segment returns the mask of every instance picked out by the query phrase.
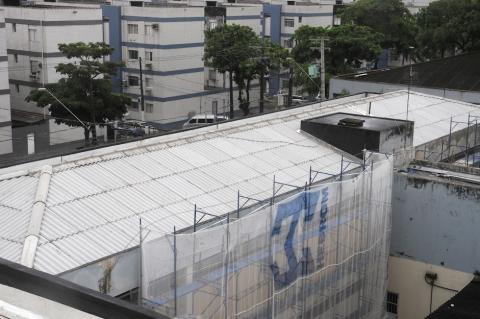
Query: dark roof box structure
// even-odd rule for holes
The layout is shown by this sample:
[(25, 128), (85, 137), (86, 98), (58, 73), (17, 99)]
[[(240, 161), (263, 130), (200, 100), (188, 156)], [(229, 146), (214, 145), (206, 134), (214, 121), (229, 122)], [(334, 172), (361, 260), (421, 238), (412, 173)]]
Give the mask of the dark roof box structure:
[(355, 114), (341, 113), (337, 113), (301, 121), (301, 129), (306, 132), (340, 149), (360, 158), (362, 158), (364, 149), (384, 153), (394, 153), (394, 150), (407, 146), (411, 146), (413, 141), (413, 122), (394, 119), (374, 117)]

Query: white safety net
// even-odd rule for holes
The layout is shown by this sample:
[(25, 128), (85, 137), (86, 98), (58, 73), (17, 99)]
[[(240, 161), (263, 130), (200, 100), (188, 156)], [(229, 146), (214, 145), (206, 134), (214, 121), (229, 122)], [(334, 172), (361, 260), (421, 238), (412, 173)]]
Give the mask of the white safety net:
[(163, 314), (180, 318), (381, 318), (384, 311), (390, 231), (393, 161), (391, 157), (369, 165), (355, 177), (345, 180), (313, 186), (273, 205), (269, 205), (237, 220), (193, 233), (163, 236), (146, 242), (142, 245), (142, 296), (144, 304)]

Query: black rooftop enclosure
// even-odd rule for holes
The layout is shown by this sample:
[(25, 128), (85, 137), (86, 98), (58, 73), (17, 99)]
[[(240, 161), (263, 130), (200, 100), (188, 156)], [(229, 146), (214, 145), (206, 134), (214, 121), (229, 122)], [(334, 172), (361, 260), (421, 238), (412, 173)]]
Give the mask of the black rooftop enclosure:
[(121, 319), (169, 319), (167, 317), (144, 308), (135, 305), (80, 286), (55, 276), (32, 269), (0, 258), (0, 284), (21, 290), (59, 303), (102, 318)]
[(362, 158), (364, 149), (371, 151), (386, 153), (393, 153), (397, 150), (406, 146), (411, 146), (413, 142), (413, 133), (414, 123), (411, 121), (374, 117), (362, 115), (343, 113), (336, 113), (301, 121), (301, 129), (306, 132), (340, 149), (360, 158)]

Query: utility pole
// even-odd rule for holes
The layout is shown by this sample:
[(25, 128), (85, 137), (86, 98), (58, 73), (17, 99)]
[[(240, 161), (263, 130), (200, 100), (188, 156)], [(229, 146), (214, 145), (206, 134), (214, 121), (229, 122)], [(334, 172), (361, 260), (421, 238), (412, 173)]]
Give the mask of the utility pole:
[(293, 65), (292, 61), (290, 61), (289, 74), (288, 91), (288, 99), (287, 106), (290, 107), (292, 106), (292, 102), (293, 86)]
[(320, 52), (320, 60), (319, 62), (317, 58), (317, 65), (319, 65), (320, 71), (320, 80), (321, 80), (319, 96), (320, 96), (320, 100), (322, 101), (326, 100), (325, 77), (325, 41), (327, 41), (330, 39), (327, 37), (322, 37), (318, 39), (314, 39), (315, 42), (319, 41), (320, 43), (320, 47), (311, 47), (312, 50), (319, 50)]
[(142, 63), (142, 59), (140, 56), (138, 59), (139, 63), (140, 79), (140, 90), (141, 96), (140, 100), (141, 108), (141, 120), (144, 121), (145, 119), (145, 108), (144, 97), (143, 78)]
[(323, 101), (326, 99), (325, 94), (325, 48), (325, 42), (326, 38), (322, 37), (321, 40), (321, 45), (320, 49), (321, 53), (320, 63), (321, 79), (321, 101)]
[(265, 86), (265, 75), (264, 77), (265, 69), (265, 62), (266, 62), (263, 56), (262, 57), (261, 61), (260, 88), (260, 95), (259, 112), (262, 113), (264, 112), (264, 104)]

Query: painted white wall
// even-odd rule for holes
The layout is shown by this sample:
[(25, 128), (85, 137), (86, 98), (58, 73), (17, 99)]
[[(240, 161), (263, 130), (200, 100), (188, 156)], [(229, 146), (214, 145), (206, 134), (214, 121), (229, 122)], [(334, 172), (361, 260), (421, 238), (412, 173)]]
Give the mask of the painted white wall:
[[(12, 136), (11, 125), (7, 123), (11, 121), (10, 100), (10, 93), (2, 94), (0, 92), (0, 154), (12, 153)], [(0, 90), (9, 90), (8, 73), (8, 61), (0, 61)], [(0, 57), (3, 58), (7, 56), (6, 45), (6, 28), (0, 28)], [(4, 23), (4, 10), (0, 10), (0, 23)]]
[(70, 307), (39, 296), (22, 291), (8, 286), (0, 285), (0, 317), (3, 317), (15, 319), (62, 319), (66, 318), (73, 319), (88, 319), (101, 318), (90, 314)]
[[(52, 53), (59, 52), (58, 47), (59, 43), (86, 42), (100, 42), (104, 39), (103, 24), (87, 25), (69, 25), (53, 26), (31, 25), (24, 23), (15, 23), (16, 32), (11, 23), (7, 23), (7, 49), (12, 50), (32, 51), (43, 53)], [(15, 60), (14, 54), (10, 53), (8, 59), (10, 71), (9, 75), (11, 80), (25, 81), (32, 83), (28, 85), (20, 84), (19, 93), (13, 83), (11, 87), (11, 100), (12, 108), (35, 113), (43, 113), (42, 109), (36, 107), (35, 103), (27, 103), (24, 99), (35, 86), (40, 86), (44, 83), (56, 83), (60, 77), (54, 68), (60, 63), (69, 61), (66, 57), (51, 57), (43, 56), (34, 57), (18, 54)], [(97, 7), (73, 7), (65, 6), (61, 8), (17, 7), (6, 7), (6, 17), (10, 19), (16, 19), (42, 21), (68, 21), (85, 20), (102, 21), (102, 10)], [(42, 65), (37, 80), (32, 80), (30, 76), (31, 72), (30, 61), (40, 61)], [(29, 29), (36, 30), (36, 39), (32, 41), (29, 38)]]
[[(390, 256), (388, 268), (388, 291), (393, 292), (398, 294), (398, 319), (424, 319), (429, 313), (431, 286), (425, 282), (424, 278), (425, 272), (432, 272), (437, 274), (438, 278), (435, 284), (457, 290), (463, 289), (473, 278), (473, 274), (466, 273), (453, 270), (443, 267), (424, 263), (404, 258)], [(454, 296), (454, 292), (435, 287), (433, 289), (432, 312), (440, 306)]]
[[(228, 4), (224, 4), (226, 10), (227, 24), (235, 24), (249, 27), (259, 36), (262, 29), (261, 13), (263, 10), (263, 5), (253, 5), (249, 6), (244, 4), (240, 5)], [(256, 16), (259, 18), (253, 19), (235, 19), (235, 17), (243, 17), (246, 16)]]

